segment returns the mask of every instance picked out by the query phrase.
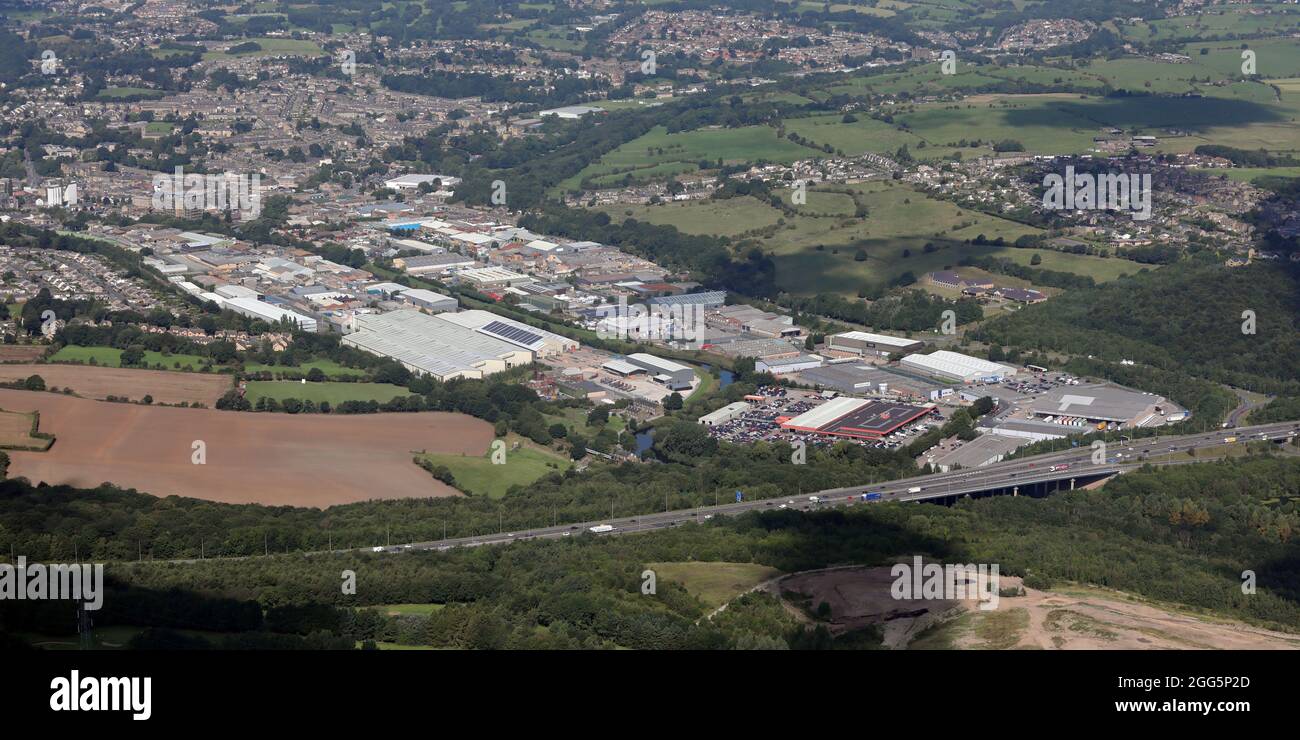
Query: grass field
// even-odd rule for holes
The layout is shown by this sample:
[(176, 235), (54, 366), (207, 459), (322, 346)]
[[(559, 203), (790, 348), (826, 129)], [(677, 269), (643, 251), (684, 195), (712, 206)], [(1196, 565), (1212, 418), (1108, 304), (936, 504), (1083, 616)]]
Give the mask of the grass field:
[(667, 562), (647, 564), (647, 568), (654, 571), (658, 580), (680, 583), (691, 595), (697, 597), (710, 609), (718, 607), (763, 582), (781, 575), (781, 571), (768, 566), (748, 563), (714, 562)]
[(815, 156), (816, 151), (777, 137), (776, 129), (766, 126), (750, 126), (738, 128), (707, 128), (672, 134), (662, 127), (656, 127), (648, 133), (619, 147), (559, 185), (561, 189), (576, 189), (584, 178), (629, 172), (636, 178), (640, 170), (676, 164), (678, 171), (695, 171), (701, 159), (713, 163), (720, 159), (725, 163), (766, 161), (775, 162), (790, 162)]
[(119, 99), (140, 96), (151, 98), (160, 98), (165, 95), (162, 91), (147, 88), (125, 87), (108, 87), (99, 91), (96, 97), (99, 99)]
[[(735, 236), (752, 229), (775, 228), (757, 234), (762, 249), (772, 253), (777, 264), (777, 282), (781, 287), (795, 293), (835, 292), (851, 296), (868, 284), (883, 284), (910, 270), (917, 278), (929, 271), (957, 264), (965, 255), (996, 252), (997, 247), (973, 247), (960, 242), (983, 234), (991, 240), (1000, 236), (1010, 242), (1024, 234), (1038, 233), (1032, 227), (971, 211), (929, 197), (909, 187), (888, 180), (848, 186), (869, 210), (867, 219), (802, 215), (791, 218), (765, 203), (749, 198), (630, 207), (620, 206), (606, 209), (616, 221), (631, 216), (655, 224), (670, 224), (687, 233), (706, 233)], [(810, 189), (807, 210), (835, 211), (844, 208), (851, 197)], [(923, 248), (928, 241), (943, 247), (928, 255)], [(867, 253), (867, 260), (854, 260), (859, 247)], [(783, 191), (778, 194), (788, 202), (790, 193)], [(775, 226), (782, 217), (787, 223)]]
[(317, 56), (323, 53), (319, 45), (311, 41), (286, 38), (276, 38), (263, 37), (238, 41), (241, 44), (251, 40), (261, 46), (261, 50), (230, 54), (223, 51), (203, 53), (203, 60), (217, 60), (230, 59), (248, 56), (295, 55), (302, 56)]
[(278, 375), (282, 373), (292, 374), (296, 376), (304, 376), (313, 369), (319, 369), (328, 377), (334, 378), (339, 377), (353, 376), (360, 377), (365, 375), (365, 370), (343, 366), (331, 360), (326, 359), (307, 361), (294, 366), (274, 365), (267, 365), (259, 363), (250, 363), (245, 365), (245, 372), (253, 373), (258, 372), (271, 372)]
[[(110, 347), (87, 347), (75, 345), (67, 345), (54, 354), (50, 359), (54, 362), (69, 362), (87, 364), (93, 359), (96, 365), (106, 367), (121, 367), (121, 358), (122, 350)], [(143, 364), (151, 369), (158, 369), (158, 365), (165, 369), (172, 370), (197, 371), (208, 362), (207, 358), (186, 354), (165, 354), (145, 350)]]
[(259, 398), (272, 398), (280, 402), (290, 397), (305, 401), (309, 400), (317, 404), (323, 401), (336, 405), (346, 401), (376, 401), (383, 403), (397, 397), (411, 395), (409, 390), (403, 387), (385, 383), (347, 382), (332, 382), (304, 383), (297, 381), (251, 381), (247, 383), (245, 396), (250, 402), (255, 404)]
[(528, 446), (522, 446), (517, 449), (507, 449), (505, 464), (492, 464), (490, 450), (481, 456), (421, 453), (421, 458), (433, 464), (446, 466), (452, 473), (456, 487), (473, 495), (496, 499), (505, 496), (511, 487), (517, 485), (528, 485), (550, 473), (566, 471), (572, 464), (569, 460), (559, 455)]

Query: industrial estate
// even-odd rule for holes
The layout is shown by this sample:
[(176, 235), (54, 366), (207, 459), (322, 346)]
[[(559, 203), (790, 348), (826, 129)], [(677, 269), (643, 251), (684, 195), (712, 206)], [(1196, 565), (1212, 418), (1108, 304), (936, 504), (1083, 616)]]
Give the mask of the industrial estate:
[[(0, 650), (39, 654), (52, 650), (520, 650), (1300, 649), (1300, 124), (1300, 6), (1290, 3), (1029, 0), (457, 1), (215, 3), (202, 0), (0, 0), (0, 412)], [(104, 563), (104, 608), (10, 598), (2, 576), (20, 563)], [(933, 568), (963, 590), (924, 591), (907, 573)]]

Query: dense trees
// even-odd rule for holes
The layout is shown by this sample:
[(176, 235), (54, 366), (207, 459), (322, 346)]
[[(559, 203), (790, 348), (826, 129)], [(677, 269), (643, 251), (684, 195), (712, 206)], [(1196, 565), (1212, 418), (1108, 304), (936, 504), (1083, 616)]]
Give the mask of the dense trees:
[[(1030, 350), (1053, 351), (1081, 357), (1089, 355), (1111, 363), (1126, 359), (1164, 371), (1193, 376), (1263, 392), (1300, 395), (1300, 271), (1268, 264), (1228, 270), (1217, 264), (1178, 263), (1153, 272), (1145, 271), (1085, 290), (1075, 290), (986, 324), (971, 335), (973, 339)], [(1145, 391), (1159, 389), (1139, 384)]]
[[(1103, 490), (1055, 494), (1044, 499), (1001, 497), (967, 500), (954, 507), (880, 504), (820, 512), (772, 511), (628, 537), (594, 538), (580, 533), (571, 538), (517, 542), (509, 546), (389, 555), (361, 552), (179, 563), (116, 563), (111, 591), (96, 625), (124, 624), (230, 632), (214, 639), (224, 647), (246, 644), (319, 647), (341, 637), (463, 648), (806, 648), (873, 645), (874, 638), (845, 643), (798, 627), (770, 594), (754, 594), (737, 600), (719, 617), (705, 621), (706, 608), (675, 583), (661, 577), (655, 596), (640, 594), (640, 572), (651, 562), (757, 562), (789, 572), (850, 563), (881, 565), (916, 553), (947, 562), (999, 563), (1003, 575), (1031, 576), (1038, 588), (1075, 580), (1275, 625), (1300, 628), (1300, 499), (1300, 460), (1254, 456), (1226, 462), (1142, 470), (1111, 480)], [(36, 632), (65, 629), (66, 614), (46, 611), (40, 602), (0, 602), (0, 619), (7, 629)], [(389, 616), (368, 606), (412, 602), (444, 605), (427, 615)], [(37, 526), (49, 514), (4, 512), (5, 527)], [(340, 592), (339, 573), (354, 570), (359, 587), (355, 596)], [(192, 647), (161, 631), (140, 643)], [(1259, 592), (1243, 595), (1240, 573), (1254, 570)], [(170, 498), (167, 509), (183, 511), (187, 502)], [(411, 512), (425, 502), (392, 502)], [(257, 508), (198, 503), (204, 506), (248, 511)], [(282, 516), (298, 518), (298, 510), (283, 510)]]

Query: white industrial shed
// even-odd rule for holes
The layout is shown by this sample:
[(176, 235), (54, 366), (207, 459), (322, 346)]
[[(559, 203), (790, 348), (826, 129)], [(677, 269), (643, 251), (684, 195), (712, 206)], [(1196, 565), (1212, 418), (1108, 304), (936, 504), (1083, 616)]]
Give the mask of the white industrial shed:
[(438, 316), (431, 316), (416, 310), (401, 310), (384, 314), (356, 316), (357, 330), (341, 339), (343, 344), (396, 360), (413, 372), (443, 380), (458, 378), (479, 378), (533, 361), (534, 357), (531, 351), (445, 320)]
[(831, 335), (827, 339), (827, 348), (859, 354), (876, 354), (885, 355), (896, 352), (912, 352), (923, 347), (923, 342), (912, 339), (872, 333), (861, 331), (849, 331)]
[(750, 409), (750, 404), (742, 401), (738, 401), (727, 405), (698, 418), (698, 423), (707, 426), (713, 426), (719, 424), (723, 424), (727, 422), (740, 417)]
[(302, 331), (313, 332), (317, 331), (317, 322), (315, 318), (259, 300), (255, 297), (245, 297), (227, 298), (217, 295), (221, 300), (216, 302), (223, 308), (229, 309), (241, 315), (256, 319), (261, 319), (273, 324), (278, 322), (282, 319), (287, 319), (298, 326)]
[(954, 379), (963, 382), (972, 382), (980, 380), (1001, 380), (1016, 374), (1016, 368), (963, 354), (946, 350), (939, 350), (928, 355), (912, 354), (903, 358), (899, 363), (905, 367), (931, 375)]
[(467, 328), (524, 348), (544, 357), (575, 350), (580, 346), (578, 341), (504, 317), (488, 311), (474, 309), (446, 315), (441, 318)]

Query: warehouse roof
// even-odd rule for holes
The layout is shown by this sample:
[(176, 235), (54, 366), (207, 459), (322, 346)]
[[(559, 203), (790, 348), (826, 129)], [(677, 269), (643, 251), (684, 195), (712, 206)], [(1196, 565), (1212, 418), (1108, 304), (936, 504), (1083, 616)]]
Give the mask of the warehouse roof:
[(486, 361), (504, 359), (523, 350), (516, 346), (447, 321), (415, 310), (401, 310), (377, 315), (361, 315), (357, 317), (358, 331), (346, 336), (345, 342), (380, 355), (387, 356), (431, 374), (442, 376), (476, 370)]
[(875, 344), (899, 347), (907, 347), (922, 344), (919, 340), (884, 335), (861, 331), (848, 331), (833, 335), (833, 337), (868, 342)]
[(634, 353), (627, 356), (629, 360), (642, 363), (660, 371), (668, 373), (688, 372), (692, 369), (687, 366), (673, 361), (658, 357), (645, 353)]
[(986, 360), (946, 350), (939, 350), (928, 355), (912, 354), (903, 359), (904, 363), (934, 371), (947, 375), (963, 378), (984, 375), (1003, 375), (1015, 373), (1015, 368)]

